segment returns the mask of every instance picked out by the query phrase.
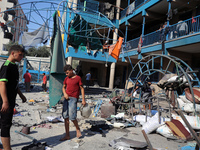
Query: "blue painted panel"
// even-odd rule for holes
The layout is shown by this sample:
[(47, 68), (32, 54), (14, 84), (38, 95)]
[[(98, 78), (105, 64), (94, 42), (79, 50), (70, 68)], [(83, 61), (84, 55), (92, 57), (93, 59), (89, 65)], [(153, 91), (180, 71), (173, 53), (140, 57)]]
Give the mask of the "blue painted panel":
[(114, 27), (119, 28), (119, 20), (113, 19), (115, 20), (110, 21), (112, 22)]
[(32, 70), (28, 70), (30, 74), (31, 73), (36, 73), (36, 74), (40, 73), (42, 75), (44, 73), (47, 75), (49, 75), (49, 72), (48, 71), (44, 71)]
[(88, 55), (87, 51), (83, 51), (79, 49), (78, 48), (78, 52), (75, 52), (74, 48), (73, 47), (69, 47), (69, 52), (66, 53), (65, 57), (68, 58), (66, 57), (71, 57), (80, 58), (93, 60), (102, 61), (106, 62), (107, 59), (107, 62), (116, 62), (116, 59), (115, 59), (111, 56), (108, 57), (108, 53), (104, 53), (104, 54), (101, 52), (99, 51), (95, 53), (97, 54), (93, 55), (94, 52), (92, 50), (90, 55), (89, 53)]
[(8, 56), (2, 55), (0, 55), (0, 57), (7, 58), (8, 58)]
[(187, 44), (192, 44), (200, 42), (200, 34), (195, 34), (197, 35), (188, 36), (178, 39), (167, 42), (166, 42), (165, 46), (167, 47), (165, 48), (171, 48), (180, 46), (189, 45)]
[[(148, 47), (142, 48), (141, 53), (142, 54), (150, 52), (158, 51), (162, 49), (162, 48), (161, 44), (159, 44), (157, 45), (150, 46)], [(129, 51), (124, 54), (124, 57), (133, 56), (138, 55), (138, 54), (137, 50), (131, 50), (133, 51)], [(123, 56), (121, 53), (119, 58), (122, 58)]]
[(160, 44), (152, 46), (151, 46), (144, 48), (142, 48), (141, 52), (142, 54), (150, 52), (158, 51), (162, 49), (162, 45)]
[(128, 20), (133, 17), (139, 14), (140, 12), (141, 14), (143, 10), (147, 9), (152, 6), (159, 2), (160, 1), (162, 0), (150, 0), (150, 1), (140, 7), (136, 9), (134, 10), (136, 11), (132, 11), (134, 12), (126, 17), (122, 18), (119, 22), (120, 26), (122, 24), (127, 20)]
[[(137, 55), (138, 55), (138, 54), (137, 50), (131, 50), (133, 51), (129, 51), (124, 53), (124, 57), (132, 56)], [(119, 58), (122, 58), (123, 56), (123, 54), (120, 54)]]

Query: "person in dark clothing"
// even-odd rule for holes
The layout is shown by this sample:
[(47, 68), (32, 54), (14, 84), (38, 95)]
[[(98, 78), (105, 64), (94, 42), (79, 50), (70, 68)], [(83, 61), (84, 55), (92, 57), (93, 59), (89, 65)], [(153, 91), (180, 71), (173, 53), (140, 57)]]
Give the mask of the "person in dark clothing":
[(0, 115), (1, 119), (0, 121), (1, 135), (1, 139), (3, 146), (4, 150), (11, 150), (10, 139), (10, 130), (12, 123), (13, 112), (15, 105), (16, 97), (18, 93), (19, 95), (22, 100), (22, 102), (26, 102), (26, 97), (23, 95), (18, 87), (19, 76), (18, 67), (15, 63), (16, 62), (20, 62), (24, 55), (25, 51), (21, 46), (17, 45), (12, 45), (9, 51), (9, 56), (7, 60), (5, 61), (1, 67), (0, 72)]
[(82, 64), (80, 60), (79, 64), (76, 69), (76, 75), (80, 76), (82, 79), (83, 75), (82, 68)]
[[(142, 88), (142, 95), (141, 93), (142, 100), (145, 104), (145, 102), (148, 103), (146, 102), (150, 103), (147, 105), (150, 111), (151, 108), (152, 110), (152, 103), (151, 105), (152, 99), (152, 89), (154, 91), (156, 91), (149, 86), (151, 86), (151, 82), (145, 82), (143, 87)], [(146, 110), (146, 106), (144, 104), (143, 106), (144, 110)]]

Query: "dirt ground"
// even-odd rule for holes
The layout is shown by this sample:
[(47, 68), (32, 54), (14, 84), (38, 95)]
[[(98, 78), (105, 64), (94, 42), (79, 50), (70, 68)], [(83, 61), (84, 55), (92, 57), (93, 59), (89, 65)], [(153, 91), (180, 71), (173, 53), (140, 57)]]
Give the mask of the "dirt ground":
[[(113, 128), (104, 132), (105, 134), (104, 138), (99, 132), (90, 132), (89, 129), (91, 126), (84, 121), (97, 120), (104, 120), (103, 118), (97, 117), (93, 117), (93, 113), (89, 118), (84, 118), (80, 116), (80, 111), (78, 111), (78, 119), (81, 130), (83, 136), (80, 139), (76, 138), (76, 134), (75, 129), (72, 123), (70, 123), (70, 132), (71, 140), (61, 142), (59, 139), (64, 136), (65, 131), (63, 122), (50, 123), (48, 117), (60, 117), (62, 110), (62, 104), (56, 105), (56, 108), (50, 109), (48, 107), (49, 96), (48, 93), (41, 93), (40, 84), (37, 88), (36, 85), (31, 92), (25, 92), (22, 88), (22, 91), (27, 98), (28, 101), (32, 99), (37, 103), (22, 103), (19, 97), (17, 97), (17, 103), (16, 110), (19, 112), (18, 115), (13, 117), (13, 125), (11, 129), (11, 140), (12, 150), (19, 150), (23, 147), (31, 144), (33, 140), (15, 132), (17, 131), (21, 131), (24, 125), (30, 126), (30, 134), (27, 134), (42, 143), (46, 142), (49, 147), (45, 149), (60, 150), (69, 150), (73, 149), (86, 150), (110, 150), (115, 149), (108, 144), (113, 140), (117, 138), (124, 137), (124, 138), (138, 141), (142, 142), (146, 142), (146, 141), (141, 131), (143, 128), (138, 126), (134, 127), (129, 127), (121, 129), (119, 128)], [(172, 140), (168, 140), (164, 137), (156, 133), (152, 133), (147, 135), (153, 147), (162, 150), (175, 150), (188, 144), (196, 141), (190, 141), (187, 143), (181, 143)], [(101, 93), (104, 92), (108, 92), (108, 90), (104, 88), (99, 88), (97, 91), (96, 88), (91, 88), (90, 91), (86, 91), (86, 97), (88, 103), (101, 99), (105, 101), (109, 101), (109, 99), (103, 97)], [(44, 124), (39, 126), (42, 121)]]

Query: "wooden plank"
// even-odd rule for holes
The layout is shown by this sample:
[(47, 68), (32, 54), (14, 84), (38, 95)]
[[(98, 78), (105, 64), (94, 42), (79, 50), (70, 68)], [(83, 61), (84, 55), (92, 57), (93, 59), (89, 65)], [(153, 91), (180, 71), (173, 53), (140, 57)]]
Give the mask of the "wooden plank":
[(144, 130), (142, 130), (142, 132), (148, 145), (149, 149), (150, 150), (157, 150), (153, 148), (151, 144), (149, 139)]

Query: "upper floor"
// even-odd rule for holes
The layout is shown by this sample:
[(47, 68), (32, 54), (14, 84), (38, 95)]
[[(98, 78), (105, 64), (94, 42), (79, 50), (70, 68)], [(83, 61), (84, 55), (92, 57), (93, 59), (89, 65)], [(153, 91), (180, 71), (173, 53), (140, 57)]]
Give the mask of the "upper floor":
[[(146, 54), (154, 52), (167, 53), (166, 51), (172, 49), (178, 52), (195, 53), (199, 53), (198, 49), (199, 41), (200, 25), (199, 22), (200, 8), (199, 1), (193, 0), (146, 0), (135, 0), (130, 3), (121, 13), (119, 24), (120, 28), (125, 34), (127, 29), (126, 40), (127, 41), (126, 48), (126, 54), (120, 56), (123, 57), (132, 56), (132, 58), (141, 58), (141, 55), (142, 54)], [(141, 54), (137, 52), (139, 41), (141, 36), (142, 38), (142, 49)], [(163, 40), (165, 44), (163, 48)], [(138, 55), (139, 57), (133, 57)]]

